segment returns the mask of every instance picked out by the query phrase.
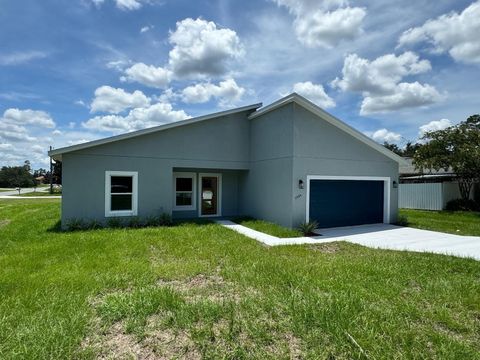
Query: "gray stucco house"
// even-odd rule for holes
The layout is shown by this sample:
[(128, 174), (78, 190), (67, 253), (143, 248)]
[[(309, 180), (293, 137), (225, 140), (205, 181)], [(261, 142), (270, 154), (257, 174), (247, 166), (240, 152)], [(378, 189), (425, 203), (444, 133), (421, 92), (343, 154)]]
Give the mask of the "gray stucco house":
[(343, 226), (396, 221), (398, 206), (397, 182), (401, 158), (299, 95), (294, 93), (264, 107), (260, 104), (252, 105), (50, 151), (48, 155), (62, 162), (63, 174), (62, 225), (71, 219), (95, 219), (103, 221), (110, 217), (153, 216), (168, 212), (175, 218), (220, 217), (247, 215), (292, 227), (309, 220), (315, 220), (323, 227)]

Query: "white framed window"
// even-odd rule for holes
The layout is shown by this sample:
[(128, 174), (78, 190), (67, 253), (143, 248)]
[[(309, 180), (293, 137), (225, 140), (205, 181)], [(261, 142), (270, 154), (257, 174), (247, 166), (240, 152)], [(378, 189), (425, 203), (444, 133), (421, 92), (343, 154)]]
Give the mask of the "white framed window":
[(106, 171), (105, 176), (105, 217), (128, 216), (136, 216), (138, 211), (138, 172), (114, 171)]
[(178, 172), (173, 174), (173, 196), (173, 210), (184, 210), (184, 211), (196, 209), (196, 173)]

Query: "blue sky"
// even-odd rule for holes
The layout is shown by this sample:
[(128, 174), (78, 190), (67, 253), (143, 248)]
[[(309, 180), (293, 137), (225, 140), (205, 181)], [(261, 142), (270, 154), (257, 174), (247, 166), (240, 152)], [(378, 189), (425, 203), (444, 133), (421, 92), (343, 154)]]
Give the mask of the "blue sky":
[(0, 165), (16, 165), (29, 158), (36, 167), (47, 167), (47, 146), (60, 147), (256, 102), (267, 104), (293, 91), (300, 93), (346, 122), (380, 142), (386, 140), (404, 145), (407, 140), (415, 141), (422, 131), (446, 127), (480, 111), (480, 2), (443, 0), (354, 1), (340, 0), (258, 0), (254, 1), (120, 0), (5, 0), (0, 3)]

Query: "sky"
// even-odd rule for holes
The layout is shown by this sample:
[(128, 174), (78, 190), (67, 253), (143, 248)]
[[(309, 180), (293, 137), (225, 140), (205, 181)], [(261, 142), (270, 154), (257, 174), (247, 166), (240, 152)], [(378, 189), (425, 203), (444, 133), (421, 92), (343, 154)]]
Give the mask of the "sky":
[(47, 149), (51, 146), (58, 148), (245, 105), (261, 102), (266, 105), (294, 91), (381, 143), (385, 141), (403, 146), (409, 141), (416, 142), (425, 131), (445, 128), (480, 112), (480, 1), (444, 0), (351, 1), (343, 0), (63, 0), (1, 0), (0, 5), (0, 165), (19, 165), (28, 159), (35, 168), (48, 166)]

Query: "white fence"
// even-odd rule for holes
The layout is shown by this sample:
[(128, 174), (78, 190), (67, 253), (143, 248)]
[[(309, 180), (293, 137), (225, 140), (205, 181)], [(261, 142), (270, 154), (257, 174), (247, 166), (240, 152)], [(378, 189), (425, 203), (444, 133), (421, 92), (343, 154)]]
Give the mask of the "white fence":
[(448, 201), (460, 198), (459, 188), (457, 182), (447, 182), (443, 183), (423, 183), (401, 184), (399, 186), (399, 207), (402, 208), (418, 209), (433, 210), (440, 210), (444, 209)]

